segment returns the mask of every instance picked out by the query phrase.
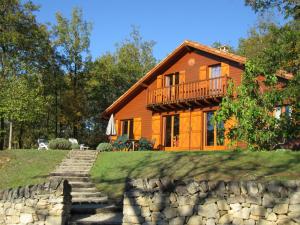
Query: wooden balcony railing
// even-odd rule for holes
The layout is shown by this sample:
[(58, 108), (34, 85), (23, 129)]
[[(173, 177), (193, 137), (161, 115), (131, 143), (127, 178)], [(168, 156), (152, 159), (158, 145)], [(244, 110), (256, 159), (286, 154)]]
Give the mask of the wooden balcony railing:
[(204, 80), (186, 83), (176, 85), (167, 87), (160, 88), (150, 91), (148, 91), (147, 102), (148, 105), (165, 104), (172, 103), (181, 102), (200, 99), (210, 98), (221, 97), (226, 93), (227, 81), (228, 78), (226, 76), (220, 77)]

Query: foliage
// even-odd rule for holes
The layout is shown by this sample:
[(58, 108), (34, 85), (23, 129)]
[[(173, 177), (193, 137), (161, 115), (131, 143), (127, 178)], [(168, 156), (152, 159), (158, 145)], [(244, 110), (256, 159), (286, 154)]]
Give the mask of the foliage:
[(50, 140), (49, 144), (49, 148), (55, 150), (70, 150), (72, 146), (72, 143), (67, 140), (68, 139), (61, 138), (58, 138)]
[(213, 43), (212, 46), (213, 48), (220, 49), (222, 47), (226, 47), (229, 53), (235, 53), (235, 51), (234, 47), (228, 44), (221, 43), (220, 41), (217, 41)]
[(89, 38), (91, 30), (91, 24), (83, 20), (82, 9), (74, 8), (72, 12), (72, 18), (69, 20), (59, 13), (56, 14), (57, 25), (53, 27), (54, 40), (53, 41), (60, 57), (60, 61), (67, 75), (65, 79), (67, 85), (67, 89), (62, 101), (68, 103), (63, 105), (62, 111), (64, 112), (62, 122), (65, 124), (72, 124), (72, 136), (78, 139), (78, 129), (82, 126), (85, 109), (85, 100), (83, 88), (86, 77), (86, 64), (90, 61), (89, 48), (90, 42)]
[[(51, 51), (51, 45), (49, 39), (49, 34), (45, 26), (37, 22), (34, 13), (38, 8), (31, 2), (26, 3), (16, 0), (17, 1), (4, 0), (0, 2), (0, 30), (1, 28), (0, 37), (0, 89), (5, 90), (3, 85), (7, 85), (8, 80), (13, 77), (22, 76), (25, 74), (32, 77), (37, 77), (40, 73), (43, 70), (47, 67), (48, 61), (48, 57)], [(13, 115), (7, 115), (8, 112), (12, 112), (2, 102), (11, 100), (4, 97), (10, 97), (3, 92), (0, 101), (2, 101), (0, 112), (0, 149), (4, 149), (5, 127), (5, 117), (13, 118), (22, 116), (18, 111)], [(21, 127), (19, 136), (22, 137), (24, 128), (22, 123), (18, 123)], [(23, 100), (20, 100), (19, 103)]]
[(252, 7), (256, 12), (263, 12), (271, 8), (277, 8), (280, 12), (284, 14), (286, 18), (290, 16), (291, 16), (295, 19), (300, 19), (300, 5), (298, 0), (245, 0), (246, 5), (248, 5)]
[(153, 148), (153, 143), (145, 138), (142, 137), (139, 141), (138, 144), (138, 150), (144, 150), (142, 151), (147, 150), (152, 150)]
[[(235, 118), (236, 124), (230, 130), (228, 134), (230, 138), (246, 142), (250, 149), (262, 149), (271, 150), (287, 142), (291, 139), (298, 137), (300, 132), (299, 125), (300, 118), (299, 115), (299, 94), (300, 84), (299, 80), (300, 44), (300, 32), (299, 25), (296, 21), (293, 21), (281, 27), (271, 25), (266, 27), (265, 34), (258, 37), (255, 35), (249, 37), (244, 43), (249, 42), (243, 47), (246, 52), (252, 51), (254, 54), (249, 59), (245, 67), (245, 71), (243, 75), (242, 83), (238, 88), (231, 84), (227, 95), (223, 100), (221, 104), (222, 107), (216, 116), (218, 121)], [(275, 107), (284, 105), (285, 104), (292, 106), (292, 112), (291, 117), (282, 115), (279, 120), (272, 116)], [(285, 71), (282, 73), (290, 73), (294, 75), (294, 79), (288, 81), (278, 77), (277, 74), (281, 71)], [(259, 75), (263, 75), (265, 81), (259, 81)], [(256, 41), (260, 46), (260, 50), (255, 47)], [(282, 89), (280, 85), (286, 87)]]
[(80, 149), (80, 145), (76, 143), (72, 143), (71, 145), (71, 149), (76, 149), (74, 150)]
[(97, 150), (102, 152), (107, 151), (112, 151), (113, 149), (113, 148), (112, 144), (108, 143), (101, 143), (97, 146)]
[(124, 136), (119, 136), (112, 145), (114, 149), (118, 150), (122, 150), (126, 148), (127, 147), (127, 143), (129, 139), (127, 135), (122, 135)]

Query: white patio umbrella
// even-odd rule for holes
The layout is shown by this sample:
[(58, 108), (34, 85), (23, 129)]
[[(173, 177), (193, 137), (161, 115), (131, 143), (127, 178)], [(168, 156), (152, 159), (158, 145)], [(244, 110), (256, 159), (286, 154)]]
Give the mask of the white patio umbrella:
[(116, 135), (116, 131), (115, 126), (114, 117), (112, 113), (111, 116), (112, 117), (110, 117), (106, 131), (106, 135), (109, 136), (111, 136)]

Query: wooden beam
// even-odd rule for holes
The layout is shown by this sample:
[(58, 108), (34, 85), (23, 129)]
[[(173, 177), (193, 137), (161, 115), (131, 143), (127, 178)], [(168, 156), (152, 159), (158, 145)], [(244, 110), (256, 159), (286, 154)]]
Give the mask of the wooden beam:
[(197, 100), (195, 100), (195, 104), (202, 107), (204, 105), (202, 104)]
[(207, 104), (211, 104), (211, 102), (207, 99), (204, 98), (203, 101)]

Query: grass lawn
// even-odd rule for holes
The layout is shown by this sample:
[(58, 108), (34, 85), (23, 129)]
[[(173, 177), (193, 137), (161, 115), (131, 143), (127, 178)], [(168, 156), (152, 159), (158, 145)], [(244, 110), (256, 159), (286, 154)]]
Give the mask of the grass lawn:
[(281, 151), (273, 152), (205, 152), (200, 152), (108, 152), (100, 153), (91, 173), (93, 180), (97, 183), (97, 187), (102, 191), (114, 198), (118, 198), (122, 196), (124, 184), (126, 178), (154, 178), (167, 176), (177, 179), (187, 179), (191, 178), (204, 179), (231, 180), (237, 179), (242, 180), (277, 180), (298, 179), (300, 176), (300, 152)]
[(46, 180), (47, 176), (66, 155), (69, 151), (57, 150), (40, 151), (36, 150), (7, 150), (3, 151), (0, 151), (0, 189), (3, 189), (31, 184), (35, 184), (43, 182)]

